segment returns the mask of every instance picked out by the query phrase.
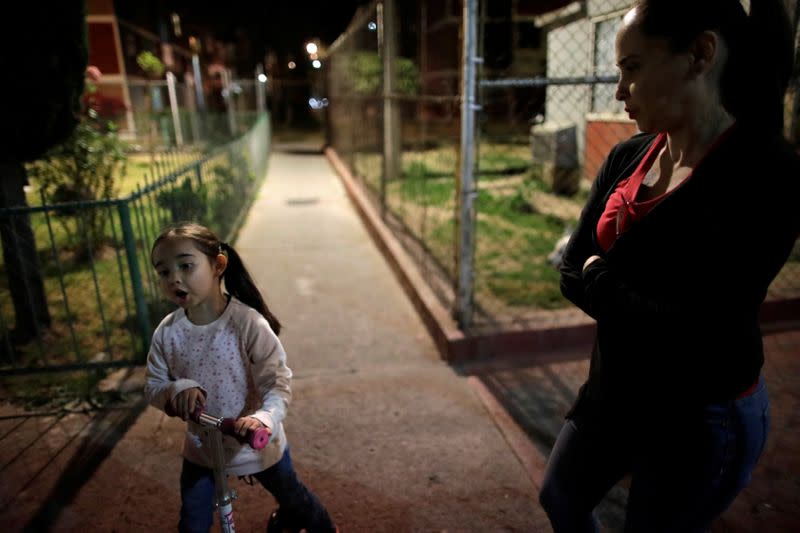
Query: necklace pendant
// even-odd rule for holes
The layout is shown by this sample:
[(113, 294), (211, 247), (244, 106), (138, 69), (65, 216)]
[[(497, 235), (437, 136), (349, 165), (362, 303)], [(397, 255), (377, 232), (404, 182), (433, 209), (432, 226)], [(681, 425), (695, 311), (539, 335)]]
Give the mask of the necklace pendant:
[(657, 183), (660, 177), (660, 173), (659, 173), (657, 168), (651, 167), (646, 174), (642, 182), (642, 184), (646, 186), (651, 187)]

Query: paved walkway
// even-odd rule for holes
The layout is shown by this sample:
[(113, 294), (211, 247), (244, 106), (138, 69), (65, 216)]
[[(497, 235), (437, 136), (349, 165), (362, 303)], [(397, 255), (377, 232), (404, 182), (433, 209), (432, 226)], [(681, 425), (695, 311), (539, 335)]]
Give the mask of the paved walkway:
[[(302, 478), (325, 502), (342, 531), (475, 531), (551, 531), (536, 496), (545, 459), (565, 412), (587, 371), (586, 352), (555, 354), (550, 362), (503, 361), (453, 368), (442, 362), (415, 311), (356, 216), (338, 180), (322, 156), (275, 151), (271, 156), (268, 177), (235, 243), (271, 307), (286, 326), (281, 336), (294, 372), (294, 396), (286, 426), (296, 466)], [(141, 386), (141, 368), (121, 384), (132, 389), (127, 403), (102, 412), (25, 414), (8, 405), (0, 407), (0, 519), (6, 531), (173, 531), (179, 506), (178, 481), (183, 423), (144, 405), (136, 389)], [(800, 457), (797, 408), (800, 383), (800, 331), (767, 337), (767, 377), (773, 400), (773, 429), (767, 451), (751, 485), (715, 527), (715, 532), (800, 531)], [(233, 481), (241, 496), (235, 503), (238, 531), (262, 531), (274, 503), (260, 488)], [(620, 531), (626, 490), (619, 486), (601, 505), (600, 513), (609, 531)]]

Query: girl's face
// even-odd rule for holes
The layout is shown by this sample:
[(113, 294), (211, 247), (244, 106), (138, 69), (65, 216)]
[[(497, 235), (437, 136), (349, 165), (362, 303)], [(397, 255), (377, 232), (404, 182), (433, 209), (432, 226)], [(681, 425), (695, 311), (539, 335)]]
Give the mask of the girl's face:
[(199, 250), (190, 238), (165, 238), (154, 248), (152, 256), (153, 265), (158, 275), (160, 289), (167, 298), (189, 312), (194, 309), (205, 313), (219, 309), (220, 302), (224, 302), (220, 284), (220, 277), (224, 271), (227, 263), (226, 257), (221, 254), (213, 260)]
[(625, 103), (625, 110), (636, 123), (641, 132), (651, 133), (669, 131), (678, 128), (687, 121), (686, 111), (689, 107), (690, 100), (689, 54), (677, 54), (669, 50), (666, 40), (657, 38), (648, 38), (641, 31), (635, 21), (635, 8), (626, 15), (616, 40), (616, 51), (617, 65), (620, 70), (620, 77), (615, 95), (616, 99)]

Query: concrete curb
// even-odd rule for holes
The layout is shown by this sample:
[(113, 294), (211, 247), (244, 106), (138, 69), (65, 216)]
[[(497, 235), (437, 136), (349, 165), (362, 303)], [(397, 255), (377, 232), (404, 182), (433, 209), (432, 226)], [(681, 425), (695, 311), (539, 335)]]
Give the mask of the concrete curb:
[(493, 394), (480, 379), (474, 376), (470, 376), (466, 379), (481, 401), (500, 431), (528, 474), (536, 490), (537, 494), (541, 490), (547, 459), (533, 444), (531, 439), (526, 433), (514, 420)]
[(389, 263), (418, 312), (432, 337), (442, 357), (449, 362), (463, 358), (466, 345), (466, 338), (434, 293), (429, 289), (416, 266), (384, 223), (375, 209), (334, 149), (328, 147), (323, 151), (340, 178), (348, 195), (374, 241)]

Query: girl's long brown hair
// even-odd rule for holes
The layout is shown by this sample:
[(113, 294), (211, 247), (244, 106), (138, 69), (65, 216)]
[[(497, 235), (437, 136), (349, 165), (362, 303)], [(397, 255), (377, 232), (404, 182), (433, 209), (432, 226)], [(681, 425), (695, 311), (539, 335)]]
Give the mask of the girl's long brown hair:
[(199, 251), (208, 257), (210, 261), (214, 261), (219, 253), (224, 253), (228, 259), (228, 264), (222, 275), (227, 292), (263, 315), (276, 335), (279, 334), (282, 326), (274, 314), (270, 311), (238, 253), (228, 244), (223, 242), (209, 229), (199, 224), (191, 222), (181, 222), (168, 227), (156, 238), (151, 249), (151, 255), (156, 246), (165, 239), (172, 238), (184, 238), (192, 240)]

